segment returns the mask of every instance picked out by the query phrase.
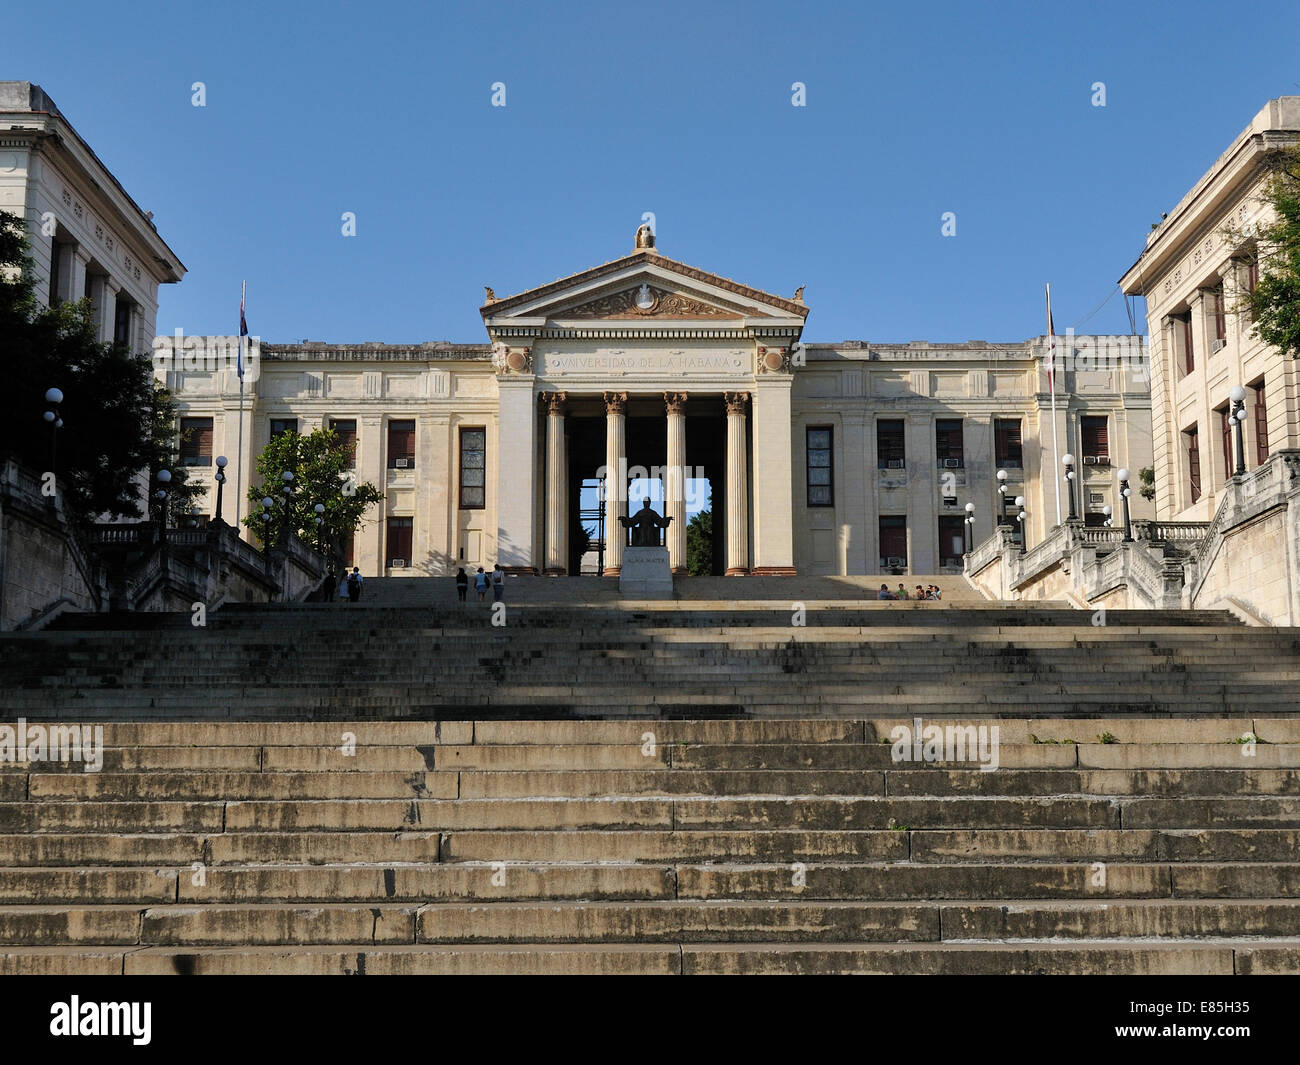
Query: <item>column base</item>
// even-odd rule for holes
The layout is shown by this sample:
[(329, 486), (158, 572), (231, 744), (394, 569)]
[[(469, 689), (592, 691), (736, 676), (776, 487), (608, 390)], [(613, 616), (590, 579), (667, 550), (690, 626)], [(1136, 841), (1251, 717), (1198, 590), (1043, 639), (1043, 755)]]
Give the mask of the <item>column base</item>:
[(544, 572), (544, 576), (563, 576), (567, 575), (567, 569), (563, 567), (549, 567)]
[(729, 567), (725, 572), (725, 576), (731, 577), (734, 576), (746, 576), (750, 574), (749, 568), (741, 567)]
[[(527, 566), (502, 566), (502, 571), (508, 575), (523, 576), (533, 576), (537, 575), (537, 571), (535, 567)], [(491, 571), (485, 569), (485, 573), (490, 574)]]
[(756, 576), (797, 576), (797, 570), (793, 567), (772, 566), (768, 567), (756, 567), (751, 571), (751, 575)]
[(683, 566), (672, 567), (671, 571), (674, 576), (689, 576), (687, 567)]
[(602, 576), (605, 577), (616, 577), (620, 576), (621, 570), (621, 566), (606, 566), (603, 571)]

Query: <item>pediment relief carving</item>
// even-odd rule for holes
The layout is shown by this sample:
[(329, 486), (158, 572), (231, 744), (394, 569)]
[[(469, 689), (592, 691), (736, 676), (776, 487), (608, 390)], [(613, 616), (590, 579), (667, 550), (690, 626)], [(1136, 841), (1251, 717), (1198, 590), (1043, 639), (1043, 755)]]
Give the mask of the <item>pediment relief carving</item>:
[(600, 297), (574, 307), (557, 311), (552, 316), (565, 319), (630, 320), (654, 317), (676, 319), (734, 319), (763, 312), (746, 311), (709, 304), (677, 292), (672, 292), (644, 282), (619, 292)]

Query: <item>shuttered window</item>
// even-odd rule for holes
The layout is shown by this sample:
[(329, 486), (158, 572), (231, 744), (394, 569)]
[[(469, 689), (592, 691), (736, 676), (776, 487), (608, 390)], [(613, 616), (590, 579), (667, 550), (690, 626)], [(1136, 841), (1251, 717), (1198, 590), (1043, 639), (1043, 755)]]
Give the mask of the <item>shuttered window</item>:
[(415, 422), (411, 420), (393, 420), (388, 423), (388, 468), (415, 468)]
[(807, 502), (810, 507), (831, 507), (834, 502), (833, 477), (833, 457), (832, 453), (833, 431), (831, 427), (807, 427), (806, 433), (807, 475)]
[(182, 418), (180, 422), (180, 453), (182, 466), (208, 466), (212, 464), (213, 418)]
[(459, 497), (461, 509), (481, 509), (485, 507), (485, 470), (486, 430), (482, 428), (465, 428), (460, 429), (459, 444), (460, 457), (459, 466)]

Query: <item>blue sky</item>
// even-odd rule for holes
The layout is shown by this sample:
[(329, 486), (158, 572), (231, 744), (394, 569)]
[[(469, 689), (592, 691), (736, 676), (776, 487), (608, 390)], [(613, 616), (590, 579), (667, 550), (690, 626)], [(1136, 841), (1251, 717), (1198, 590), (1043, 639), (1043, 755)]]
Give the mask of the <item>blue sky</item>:
[[(236, 328), (240, 280), (248, 279), (250, 329), (269, 341), (485, 341), (477, 310), (487, 283), (502, 296), (626, 254), (643, 212), (654, 212), (663, 254), (782, 295), (807, 284), (808, 341), (1017, 340), (1043, 331), (1042, 282), (1051, 280), (1057, 329), (1128, 333), (1124, 303), (1114, 284), (1139, 253), (1150, 224), (1173, 205), (1270, 97), (1300, 92), (1300, 5), (1260, 0), (1242, 16), (1221, 3), (1066, 4), (688, 3), (625, 4), (167, 3), (45, 3), (29, 32), (0, 43), (0, 78), (39, 82), (155, 221), (190, 273), (160, 296), (159, 332), (230, 333)], [(491, 107), (492, 83), (506, 83), (506, 107)], [(943, 212), (956, 212), (956, 236), (941, 236)], [(340, 234), (344, 211), (356, 213), (356, 237)], [(793, 82), (806, 84), (806, 107), (791, 106)], [(206, 107), (192, 107), (192, 84), (205, 83)], [(1096, 81), (1106, 84), (1106, 107), (1091, 106)]]

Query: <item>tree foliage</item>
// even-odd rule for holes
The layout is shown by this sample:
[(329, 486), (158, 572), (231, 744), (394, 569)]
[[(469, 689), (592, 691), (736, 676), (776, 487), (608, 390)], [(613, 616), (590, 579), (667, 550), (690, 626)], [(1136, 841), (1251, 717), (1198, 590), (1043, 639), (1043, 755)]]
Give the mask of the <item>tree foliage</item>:
[[(344, 539), (361, 525), (366, 509), (384, 498), (382, 491), (371, 483), (359, 483), (351, 466), (353, 453), (333, 429), (323, 428), (304, 435), (293, 432), (282, 433), (271, 440), (256, 459), (256, 470), (262, 484), (249, 487), (248, 513), (243, 522), (262, 543), (278, 543), (287, 517), (288, 527), (310, 545), (337, 555)], [(284, 493), (283, 473), (293, 473), (293, 492)], [(271, 521), (264, 520), (263, 498), (272, 498)], [(317, 527), (315, 505), (324, 505), (323, 524)]]
[[(14, 214), (0, 211), (0, 363), (8, 385), (6, 418), (0, 419), (0, 456), (13, 458), (41, 474), (54, 465), (59, 493), (72, 520), (85, 524), (101, 513), (142, 519), (148, 513), (146, 471), (150, 476), (176, 455), (175, 414), (165, 390), (156, 387), (149, 354), (132, 352), (126, 344), (98, 342), (92, 300), (80, 300), (46, 308), (37, 296), (24, 221)], [(57, 432), (57, 450), (52, 449), (52, 428), (44, 419), (46, 390), (57, 387), (65, 396), (59, 410), (64, 426)], [(171, 497), (185, 501), (187, 496), (185, 469), (172, 465)]]
[(712, 510), (698, 511), (690, 520), (687, 526), (687, 565), (688, 573), (693, 576), (704, 576), (711, 575), (713, 571), (713, 535)]
[(1246, 295), (1246, 302), (1254, 323), (1254, 334), (1293, 358), (1300, 357), (1300, 147), (1277, 152), (1270, 160), (1270, 175), (1266, 182), (1264, 197), (1273, 210), (1273, 218), (1257, 230), (1258, 280), (1254, 290)]

